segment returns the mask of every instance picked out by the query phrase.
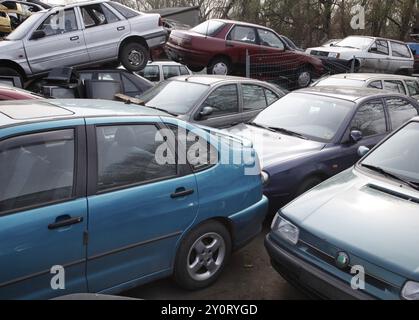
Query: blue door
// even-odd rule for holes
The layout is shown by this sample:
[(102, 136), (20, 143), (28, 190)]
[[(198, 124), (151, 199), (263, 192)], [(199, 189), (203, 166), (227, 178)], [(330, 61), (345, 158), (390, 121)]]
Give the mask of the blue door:
[[(85, 162), (82, 151), (85, 146), (85, 128), (80, 120), (59, 122), (65, 129), (51, 127), (47, 131), (33, 132), (35, 125), (26, 128), (30, 133), (16, 132), (16, 128), (2, 129), (0, 134), (2, 138), (0, 145), (0, 299), (44, 299), (87, 290), (85, 271), (86, 248), (83, 242), (83, 234), (86, 228), (87, 216), (87, 201), (85, 195), (85, 173), (83, 167)], [(50, 285), (57, 271), (64, 275)], [(13, 131), (14, 136), (5, 138)], [(45, 126), (54, 126), (53, 122)]]
[(88, 148), (89, 158), (94, 160), (90, 162), (89, 172), (94, 174), (89, 182), (89, 227), (87, 274), (89, 290), (93, 292), (117, 292), (120, 285), (136, 285), (153, 277), (160, 277), (170, 274), (178, 242), (182, 234), (193, 222), (197, 216), (198, 196), (195, 176), (183, 166), (178, 165), (174, 162), (168, 165), (159, 164), (155, 156), (163, 141), (162, 137), (156, 141), (159, 134), (158, 118), (148, 118), (140, 123), (134, 123), (132, 118), (122, 119), (117, 124), (110, 119), (87, 119), (89, 143)]

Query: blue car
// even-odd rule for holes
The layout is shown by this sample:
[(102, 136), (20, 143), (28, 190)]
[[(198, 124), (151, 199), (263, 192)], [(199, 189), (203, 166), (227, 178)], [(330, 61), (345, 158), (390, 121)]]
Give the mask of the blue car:
[(359, 157), (357, 153), (359, 146), (373, 147), (388, 134), (413, 117), (418, 115), (419, 103), (407, 96), (375, 89), (361, 88), (312, 87), (293, 92), (280, 99), (262, 112), (250, 123), (238, 125), (227, 130), (227, 132), (252, 140), (261, 159), (263, 170), (269, 177), (269, 181), (264, 190), (270, 201), (271, 212), (275, 213), (282, 206), (328, 178), (337, 174), (355, 164)]
[[(221, 273), (232, 251), (244, 245), (260, 232), (268, 207), (268, 202), (262, 191), (263, 178), (256, 158), (233, 164), (220, 162), (218, 155), (224, 149), (234, 155), (247, 150), (254, 155), (254, 150), (244, 141), (218, 133), (217, 140), (207, 131), (170, 117), (166, 114), (153, 109), (108, 101), (81, 100), (0, 102), (0, 299), (45, 299), (76, 293), (88, 293), (113, 294), (154, 280), (172, 275), (181, 286), (188, 289), (199, 289), (211, 285)], [(193, 162), (181, 161), (181, 150), (188, 146), (202, 160)], [(254, 166), (254, 174), (245, 174), (250, 165)], [(166, 157), (167, 162), (160, 162), (160, 157)]]

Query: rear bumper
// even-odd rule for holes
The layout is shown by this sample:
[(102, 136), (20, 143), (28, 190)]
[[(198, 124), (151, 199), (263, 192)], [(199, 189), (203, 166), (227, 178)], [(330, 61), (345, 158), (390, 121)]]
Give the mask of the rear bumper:
[(267, 214), (269, 205), (267, 197), (263, 196), (261, 200), (257, 203), (250, 207), (240, 212), (230, 216), (229, 217), (233, 224), (234, 242), (234, 248), (239, 249), (245, 245), (255, 237), (262, 231), (262, 226)]
[(278, 273), (282, 275), (285, 279), (298, 288), (313, 296), (325, 299), (344, 300), (371, 300), (376, 298), (358, 290), (353, 290), (350, 286), (329, 274), (299, 258), (273, 241), (269, 234), (265, 239), (265, 246), (271, 259), (272, 265)]
[(151, 49), (164, 45), (166, 43), (168, 35), (167, 31), (163, 29), (159, 32), (158, 32), (145, 36), (145, 39), (150, 50)]
[(168, 42), (165, 46), (165, 50), (168, 57), (173, 61), (187, 65), (201, 67), (206, 67), (209, 62), (209, 57), (204, 53), (194, 50), (187, 49), (174, 45)]

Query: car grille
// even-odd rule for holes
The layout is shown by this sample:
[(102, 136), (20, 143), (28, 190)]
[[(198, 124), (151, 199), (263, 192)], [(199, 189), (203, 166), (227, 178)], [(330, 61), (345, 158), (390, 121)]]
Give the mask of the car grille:
[(329, 53), (329, 52), (320, 51), (316, 50), (311, 50), (311, 55), (326, 57), (328, 57)]
[[(337, 267), (335, 258), (334, 254), (330, 254), (316, 247), (305, 241), (300, 240), (299, 245), (300, 243), (300, 248), (305, 247), (304, 250), (307, 254), (317, 258), (340, 271), (352, 276), (351, 272), (352, 266), (348, 266), (346, 269), (341, 269)], [(373, 275), (366, 272), (365, 277), (365, 282), (370, 285), (380, 290), (384, 291), (389, 290), (387, 291), (397, 292), (401, 289), (397, 286), (388, 282), (378, 278)], [(336, 248), (330, 249), (337, 254), (340, 250)], [(317, 244), (317, 241), (323, 241), (319, 239), (315, 239)], [(315, 237), (310, 234), (310, 239)]]

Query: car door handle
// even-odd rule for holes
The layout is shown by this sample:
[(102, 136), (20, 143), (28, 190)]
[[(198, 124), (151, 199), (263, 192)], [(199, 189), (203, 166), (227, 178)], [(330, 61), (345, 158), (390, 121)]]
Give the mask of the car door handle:
[(74, 41), (79, 40), (79, 36), (74, 36), (70, 38), (70, 41)]
[(58, 217), (56, 220), (56, 222), (49, 225), (48, 224), (48, 229), (51, 230), (57, 229), (73, 225), (83, 222), (83, 217), (79, 217), (73, 218), (69, 216), (64, 216), (62, 217)]
[(125, 30), (125, 27), (123, 26), (119, 26), (121, 27), (117, 27), (117, 31), (121, 31)]
[(171, 198), (174, 199), (188, 196), (193, 194), (195, 190), (191, 189), (188, 190), (184, 188), (179, 188), (175, 191), (176, 192), (171, 194)]

